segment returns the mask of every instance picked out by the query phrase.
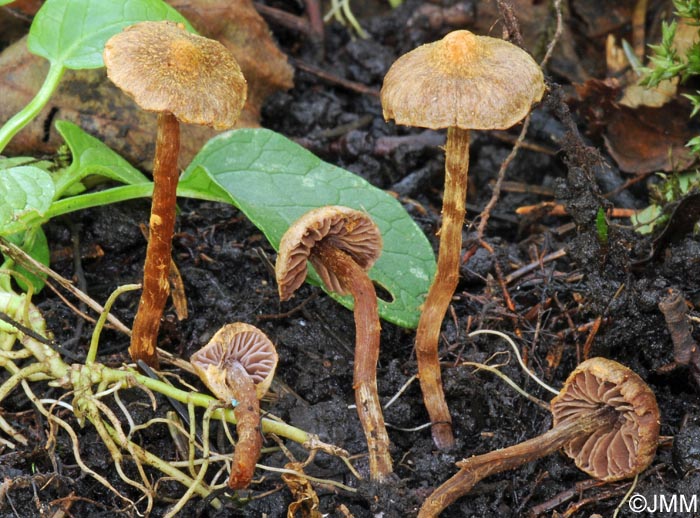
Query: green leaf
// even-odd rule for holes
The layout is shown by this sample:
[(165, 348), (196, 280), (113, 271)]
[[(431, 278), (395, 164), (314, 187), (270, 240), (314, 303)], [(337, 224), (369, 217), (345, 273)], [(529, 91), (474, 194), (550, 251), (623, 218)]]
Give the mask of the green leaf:
[(40, 168), (32, 166), (20, 166), (7, 169), (0, 172), (0, 235), (9, 235), (25, 230), (32, 220), (40, 219), (50, 207), (54, 196), (54, 184), (49, 174)]
[(174, 9), (161, 0), (46, 0), (35, 16), (29, 32), (28, 47), (31, 52), (70, 69), (81, 69), (98, 68), (103, 66), (102, 54), (106, 41), (125, 27), (141, 21), (170, 20), (183, 23), (191, 29), (189, 23)]
[(605, 213), (602, 207), (599, 207), (596, 217), (596, 226), (598, 239), (601, 245), (606, 246), (608, 243), (609, 228)]
[(24, 165), (29, 165), (37, 167), (48, 172), (56, 165), (52, 162), (47, 160), (40, 160), (33, 157), (24, 157), (20, 156), (16, 157), (8, 157), (0, 156), (0, 173), (1, 175), (3, 170)]
[(70, 149), (72, 157), (72, 162), (70, 166), (56, 175), (55, 181), (56, 183), (57, 197), (61, 196), (65, 191), (69, 187), (87, 176), (95, 174), (126, 184), (148, 183), (149, 179), (132, 166), (123, 158), (101, 141), (87, 133), (78, 126), (68, 121), (58, 121), (54, 124)]
[(662, 208), (658, 205), (651, 205), (640, 211), (639, 211), (630, 218), (635, 230), (642, 234), (650, 234), (656, 226), (666, 221), (668, 217), (663, 217)]
[[(37, 226), (30, 231), (7, 236), (7, 240), (19, 246), (26, 253), (36, 260), (45, 265), (48, 266), (50, 262), (50, 251), (47, 239), (41, 227)], [(17, 263), (10, 268), (19, 274), (15, 279), (22, 291), (27, 292), (29, 287), (29, 282), (35, 294), (43, 289), (46, 275), (38, 276)]]
[(8, 5), (9, 4), (15, 1), (16, 0), (0, 0), (0, 6)]
[[(182, 191), (197, 191), (197, 185), (209, 184), (227, 192), (228, 196), (219, 193), (202, 193), (199, 197), (218, 198), (238, 206), (254, 224), (260, 228), (275, 248), (288, 227), (305, 212), (323, 205), (342, 205), (367, 211), (380, 228), (384, 241), (384, 249), (381, 257), (369, 273), (371, 278), (391, 295), (392, 301), (379, 301), (380, 314), (384, 319), (405, 327), (416, 327), (419, 318), (421, 305), (432, 281), (435, 269), (434, 253), (426, 237), (400, 204), (393, 197), (350, 172), (324, 162), (297, 144), (274, 132), (263, 129), (244, 129), (221, 134), (208, 142), (194, 159), (181, 178), (180, 187)], [(330, 294), (345, 306), (352, 307), (352, 298)], [(314, 272), (309, 275), (311, 283), (321, 284)]]

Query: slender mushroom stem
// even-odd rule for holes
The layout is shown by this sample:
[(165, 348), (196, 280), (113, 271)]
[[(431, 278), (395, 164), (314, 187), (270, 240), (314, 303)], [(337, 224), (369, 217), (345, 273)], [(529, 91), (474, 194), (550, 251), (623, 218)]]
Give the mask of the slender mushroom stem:
[(451, 418), (442, 387), (438, 348), (441, 325), (458, 283), (460, 254), (462, 245), (462, 228), (464, 220), (468, 180), (469, 152), (469, 130), (450, 127), (447, 134), (445, 176), (445, 180), (439, 248), (436, 274), (425, 301), (417, 330), (416, 343), (416, 353), (419, 379), (425, 405), (431, 419), (433, 440), (439, 449), (448, 449), (454, 446)]
[(554, 453), (578, 437), (590, 434), (599, 428), (611, 426), (619, 416), (613, 407), (603, 406), (596, 410), (566, 422), (541, 435), (510, 447), (465, 459), (456, 464), (461, 469), (438, 488), (424, 501), (417, 518), (433, 518), (439, 515), (444, 509), (469, 492), (481, 480), (488, 476), (516, 468), (524, 464)]
[(142, 360), (152, 367), (158, 367), (156, 345), (160, 321), (169, 292), (168, 274), (171, 257), (171, 244), (175, 223), (176, 194), (178, 179), (178, 171), (177, 167), (180, 143), (179, 132), (179, 122), (171, 112), (161, 112), (158, 117), (158, 124), (153, 176), (154, 187), (150, 219), (150, 235), (148, 243), (144, 268), (143, 289), (133, 327), (129, 352), (134, 361)]
[(379, 357), (380, 345), (380, 326), (375, 288), (371, 280), (363, 269), (354, 261), (350, 255), (322, 240), (315, 245), (313, 252), (330, 271), (338, 278), (342, 287), (353, 295), (355, 303), (354, 314), (356, 329), (356, 339), (353, 380), (358, 415), (365, 434), (368, 446), (370, 475), (373, 481), (384, 482), (393, 469), (391, 456), (389, 450), (389, 440), (378, 395), (376, 371)]
[(249, 485), (253, 477), (256, 463), (260, 455), (262, 444), (262, 434), (260, 428), (260, 407), (256, 392), (255, 384), (243, 365), (239, 362), (232, 362), (227, 380), (237, 401), (234, 413), (237, 421), (236, 428), (238, 440), (235, 446), (231, 471), (228, 483), (229, 489), (243, 489)]

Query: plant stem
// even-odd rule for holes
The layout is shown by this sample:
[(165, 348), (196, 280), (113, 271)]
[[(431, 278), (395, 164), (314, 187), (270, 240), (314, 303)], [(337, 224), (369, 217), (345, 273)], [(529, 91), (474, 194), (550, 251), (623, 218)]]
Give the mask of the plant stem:
[(451, 418), (442, 387), (438, 350), (441, 325), (457, 285), (459, 277), (459, 263), (462, 244), (462, 228), (464, 221), (468, 179), (469, 151), (469, 131), (454, 127), (448, 129), (446, 148), (445, 184), (442, 213), (442, 225), (439, 233), (440, 239), (436, 274), (423, 307), (416, 334), (416, 354), (419, 379), (425, 405), (431, 419), (433, 440), (439, 449), (448, 449), (454, 446)]
[(95, 192), (68, 197), (54, 202), (44, 216), (44, 220), (47, 221), (58, 216), (85, 209), (140, 198), (151, 196), (153, 192), (153, 184), (149, 182), (144, 184), (125, 185)]
[[(150, 378), (134, 371), (121, 370), (108, 368), (96, 362), (92, 367), (93, 371), (92, 376), (93, 382), (104, 382), (108, 384), (114, 383), (122, 380), (135, 382), (151, 390), (172, 398), (185, 404), (191, 403), (198, 407), (206, 408), (218, 400), (208, 395), (200, 393), (193, 393), (181, 390), (167, 383)], [(264, 418), (261, 421), (263, 433), (272, 433), (287, 438), (300, 444), (316, 444), (313, 436), (305, 431), (282, 422)], [(236, 425), (237, 421), (232, 408), (214, 410), (212, 417), (216, 419), (223, 419)]]
[(354, 315), (356, 330), (356, 341), (354, 362), (353, 385), (358, 415), (363, 428), (368, 446), (370, 474), (373, 481), (385, 482), (388, 475), (392, 473), (392, 461), (389, 449), (390, 444), (378, 395), (376, 374), (380, 348), (380, 328), (376, 292), (372, 282), (364, 270), (345, 252), (320, 241), (315, 246), (313, 250), (327, 268), (335, 274), (343, 287), (353, 295), (355, 302)]
[(245, 368), (239, 361), (233, 361), (230, 367), (231, 371), (227, 376), (227, 382), (230, 386), (233, 394), (238, 403), (234, 410), (234, 414), (237, 420), (236, 428), (238, 440), (235, 446), (233, 460), (228, 485), (232, 489), (244, 489), (249, 485), (253, 477), (256, 463), (260, 455), (262, 444), (262, 435), (259, 429), (260, 419), (260, 410), (259, 401), (257, 397), (255, 385)]
[(30, 121), (36, 117), (48, 102), (58, 85), (65, 70), (62, 64), (52, 61), (48, 73), (41, 87), (35, 96), (25, 107), (6, 122), (0, 129), (0, 154), (12, 138), (27, 125)]
[(101, 332), (105, 324), (111, 308), (118, 296), (125, 292), (139, 289), (141, 286), (137, 284), (128, 284), (120, 286), (112, 292), (105, 304), (104, 308), (99, 317), (92, 334), (90, 345), (85, 361), (85, 365), (89, 365), (93, 364), (96, 358), (98, 349)]
[(154, 184), (150, 221), (150, 231), (144, 268), (143, 289), (132, 331), (131, 343), (129, 350), (133, 361), (142, 360), (152, 367), (157, 367), (158, 361), (156, 346), (158, 331), (163, 311), (169, 292), (169, 283), (168, 276), (171, 259), (171, 244), (175, 223), (178, 174), (177, 165), (180, 145), (179, 138), (179, 123), (174, 115), (168, 111), (158, 115), (158, 130), (153, 174)]
[(466, 459), (456, 463), (460, 470), (452, 477), (435, 490), (424, 502), (418, 514), (418, 518), (435, 518), (448, 506), (469, 492), (477, 482), (488, 476), (506, 471), (551, 454), (563, 447), (580, 435), (588, 435), (600, 427), (609, 426), (617, 416), (615, 409), (609, 406), (604, 406), (578, 419), (569, 421), (539, 436), (513, 446)]
[[(153, 192), (153, 182), (125, 185), (90, 193), (77, 195), (55, 201), (38, 224), (56, 217), (81, 210), (141, 198), (152, 196)], [(177, 195), (181, 197), (226, 203), (230, 203), (230, 200), (222, 199), (207, 192), (187, 187), (178, 184)]]

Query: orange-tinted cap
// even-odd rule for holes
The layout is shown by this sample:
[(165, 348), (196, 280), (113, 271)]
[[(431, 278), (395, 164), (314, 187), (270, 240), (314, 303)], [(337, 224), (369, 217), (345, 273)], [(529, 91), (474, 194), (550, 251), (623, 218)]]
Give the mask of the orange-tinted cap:
[(638, 375), (623, 365), (605, 358), (592, 358), (583, 362), (571, 373), (559, 395), (551, 401), (554, 427), (604, 406), (611, 406), (617, 413), (617, 419), (610, 426), (598, 428), (592, 434), (579, 437), (565, 446), (565, 451), (575, 462), (578, 467), (595, 478), (606, 481), (611, 481), (632, 477), (647, 468), (653, 460), (658, 443), (659, 429), (659, 411), (654, 393)]
[(220, 42), (187, 32), (182, 24), (168, 21), (152, 22), (147, 20), (128, 27), (108, 40), (103, 55), (109, 78), (144, 110), (158, 112), (171, 112), (180, 122), (211, 126), (219, 130), (232, 128), (235, 124), (246, 101), (247, 85), (240, 68), (232, 54)]
[(466, 129), (507, 129), (523, 119), (530, 110), (531, 105), (541, 99), (545, 89), (541, 68), (527, 52), (504, 40), (474, 34), (464, 29), (449, 33), (441, 40), (421, 46), (400, 57), (391, 67), (385, 78), (381, 93), (381, 100), (385, 120), (393, 119), (397, 124), (437, 129), (451, 127)]
[(350, 255), (357, 264), (365, 270), (369, 270), (379, 257), (382, 249), (382, 238), (379, 229), (369, 216), (364, 212), (341, 206), (326, 206), (309, 211), (291, 225), (281, 239), (275, 270), (279, 293), (281, 300), (288, 300), (304, 281), (307, 273), (307, 260), (311, 262), (319, 276), (329, 290), (342, 294), (347, 294), (335, 275), (313, 255), (313, 247), (322, 240)]

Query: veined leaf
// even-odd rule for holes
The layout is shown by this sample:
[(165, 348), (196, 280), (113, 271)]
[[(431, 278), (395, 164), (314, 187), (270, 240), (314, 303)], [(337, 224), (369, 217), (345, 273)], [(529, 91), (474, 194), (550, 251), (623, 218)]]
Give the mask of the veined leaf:
[(42, 169), (32, 166), (20, 166), (7, 169), (0, 172), (0, 235), (10, 235), (27, 229), (28, 222), (42, 217), (50, 207), (54, 197), (54, 184), (50, 175)]
[(68, 121), (57, 121), (55, 125), (58, 131), (65, 141), (71, 151), (72, 161), (70, 166), (56, 175), (57, 196), (61, 196), (69, 186), (81, 180), (87, 176), (95, 174), (126, 184), (148, 183), (149, 179), (131, 165), (127, 161), (101, 141), (87, 133), (78, 126)]
[(36, 15), (31, 26), (28, 41), (28, 47), (31, 52), (69, 69), (81, 69), (98, 68), (103, 66), (102, 54), (106, 41), (125, 27), (141, 21), (170, 20), (186, 24), (189, 30), (193, 30), (187, 21), (174, 9), (161, 0), (46, 0)]
[[(215, 190), (197, 196), (234, 203), (261, 230), (276, 249), (283, 234), (296, 219), (309, 210), (326, 205), (342, 205), (368, 212), (381, 230), (384, 242), (384, 252), (369, 273), (370, 277), (390, 294), (393, 300), (389, 301), (379, 300), (380, 315), (385, 319), (405, 327), (416, 327), (420, 313), (420, 308), (434, 275), (435, 261), (431, 246), (422, 232), (396, 199), (354, 174), (325, 162), (295, 143), (276, 133), (265, 129), (244, 129), (221, 134), (208, 142), (194, 159), (181, 178), (180, 189), (194, 194), (202, 185), (211, 185)], [(346, 306), (352, 308), (352, 298), (330, 294)], [(315, 273), (311, 271), (309, 280), (316, 284), (321, 284)], [(220, 189), (228, 194), (228, 201)]]

